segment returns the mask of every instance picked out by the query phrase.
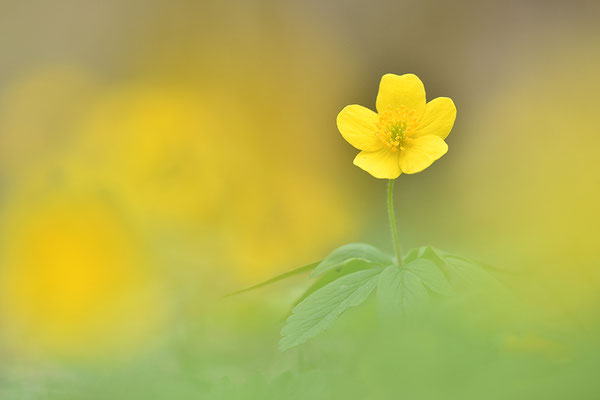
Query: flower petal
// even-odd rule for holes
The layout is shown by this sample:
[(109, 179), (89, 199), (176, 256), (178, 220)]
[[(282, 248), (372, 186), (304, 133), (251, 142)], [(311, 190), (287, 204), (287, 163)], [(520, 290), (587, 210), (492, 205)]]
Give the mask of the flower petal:
[(376, 125), (379, 119), (378, 115), (374, 112), (366, 108), (359, 105), (348, 105), (337, 115), (337, 125), (340, 132), (346, 141), (359, 150), (374, 151), (381, 149), (384, 144), (374, 135), (377, 129)]
[(353, 163), (357, 166), (369, 173), (376, 178), (383, 179), (396, 179), (401, 173), (398, 159), (399, 155), (399, 151), (392, 151), (392, 149), (386, 147), (380, 150), (372, 152), (362, 151), (355, 157)]
[(397, 75), (393, 74), (387, 74), (382, 77), (376, 102), (376, 107), (379, 113), (383, 112), (390, 107), (395, 108), (402, 106), (415, 110), (419, 119), (425, 110), (426, 100), (426, 96), (424, 86), (420, 79), (416, 75), (412, 74)]
[(447, 152), (448, 147), (444, 140), (438, 136), (432, 135), (427, 135), (411, 139), (403, 144), (404, 149), (400, 152), (399, 159), (399, 164), (402, 172), (409, 174), (417, 173), (422, 171), (428, 167)]
[(416, 131), (412, 136), (416, 137), (428, 135), (433, 135), (438, 136), (444, 139), (448, 136), (454, 124), (456, 116), (456, 108), (452, 100), (446, 97), (439, 97), (426, 104), (425, 110)]

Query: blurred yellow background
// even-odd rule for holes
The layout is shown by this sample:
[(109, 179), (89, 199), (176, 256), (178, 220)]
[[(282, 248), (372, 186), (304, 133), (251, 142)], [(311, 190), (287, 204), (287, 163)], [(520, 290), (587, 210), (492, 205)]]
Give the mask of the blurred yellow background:
[(71, 357), (134, 354), (170, 335), (182, 314), (202, 315), (222, 294), (319, 259), (339, 244), (362, 240), (390, 249), (385, 222), (385, 182), (378, 181), (352, 165), (353, 151), (336, 131), (335, 117), (344, 105), (355, 103), (374, 107), (378, 81), (382, 73), (415, 73), (424, 81), (429, 97), (452, 96), (459, 110), (456, 124), (448, 139), (449, 153), (423, 174), (401, 177), (398, 183), (399, 226), (405, 248), (428, 243), (510, 268), (522, 276), (513, 285), (542, 324), (578, 326), (598, 311), (598, 240), (600, 183), (598, 94), (600, 90), (600, 35), (598, 2), (453, 2), (415, 1), (391, 2), (248, 1), (234, 2), (156, 1), (51, 2), (0, 1), (0, 42), (4, 51), (0, 65), (0, 312), (2, 348), (15, 357)]

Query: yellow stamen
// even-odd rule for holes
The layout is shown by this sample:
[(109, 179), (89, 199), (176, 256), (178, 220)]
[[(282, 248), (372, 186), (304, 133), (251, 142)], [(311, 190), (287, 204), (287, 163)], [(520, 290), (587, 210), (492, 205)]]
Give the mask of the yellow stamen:
[(379, 120), (377, 124), (377, 129), (376, 136), (388, 147), (393, 151), (404, 150), (403, 144), (408, 140), (416, 128), (417, 124), (416, 114), (414, 110), (409, 109), (405, 106), (401, 106), (396, 108), (389, 106), (387, 109), (379, 114)]

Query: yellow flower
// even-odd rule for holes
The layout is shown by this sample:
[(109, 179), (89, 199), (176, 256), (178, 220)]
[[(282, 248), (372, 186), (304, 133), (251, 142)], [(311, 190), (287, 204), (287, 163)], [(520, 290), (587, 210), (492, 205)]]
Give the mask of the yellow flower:
[(410, 174), (420, 172), (429, 166), (447, 152), (448, 147), (444, 140), (452, 129), (456, 115), (456, 109), (452, 99), (445, 97), (437, 98), (427, 103), (424, 85), (415, 74), (396, 75), (387, 74), (382, 77), (376, 102), (377, 113), (359, 105), (349, 105), (340, 112), (337, 118), (337, 126), (344, 139), (361, 151), (354, 160), (354, 164), (379, 179), (396, 179), (402, 172)]
[(128, 356), (150, 345), (166, 311), (164, 291), (146, 253), (143, 238), (112, 201), (104, 197), (65, 188), (23, 191), (18, 193), (13, 192), (2, 215), (3, 225), (0, 230), (0, 322), (2, 329), (0, 341), (12, 350), (34, 356), (69, 359), (94, 360), (104, 357)]

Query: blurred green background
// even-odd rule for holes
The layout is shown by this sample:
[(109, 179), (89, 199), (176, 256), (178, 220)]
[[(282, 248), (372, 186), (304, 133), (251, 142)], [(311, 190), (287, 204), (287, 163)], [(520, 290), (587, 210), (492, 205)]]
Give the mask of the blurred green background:
[[(598, 353), (600, 184), (599, 131), (600, 3), (593, 1), (371, 1), (115, 1), (0, 1), (0, 292), (0, 397), (8, 399), (188, 399), (234, 399), (425, 398), (594, 398), (600, 389), (592, 377)], [(433, 309), (392, 336), (378, 330), (370, 305), (347, 314), (331, 332), (301, 348), (280, 354), (277, 349), (278, 335), (287, 311), (309, 283), (305, 277), (238, 297), (223, 299), (222, 295), (324, 257), (331, 249), (350, 241), (364, 241), (391, 250), (385, 212), (385, 184), (352, 165), (355, 150), (340, 138), (334, 117), (347, 103), (374, 107), (379, 79), (385, 73), (416, 73), (424, 82), (429, 97), (450, 96), (459, 110), (446, 155), (420, 175), (402, 175), (397, 184), (398, 219), (404, 248), (430, 244), (499, 266), (510, 292), (467, 300), (458, 307)]]

